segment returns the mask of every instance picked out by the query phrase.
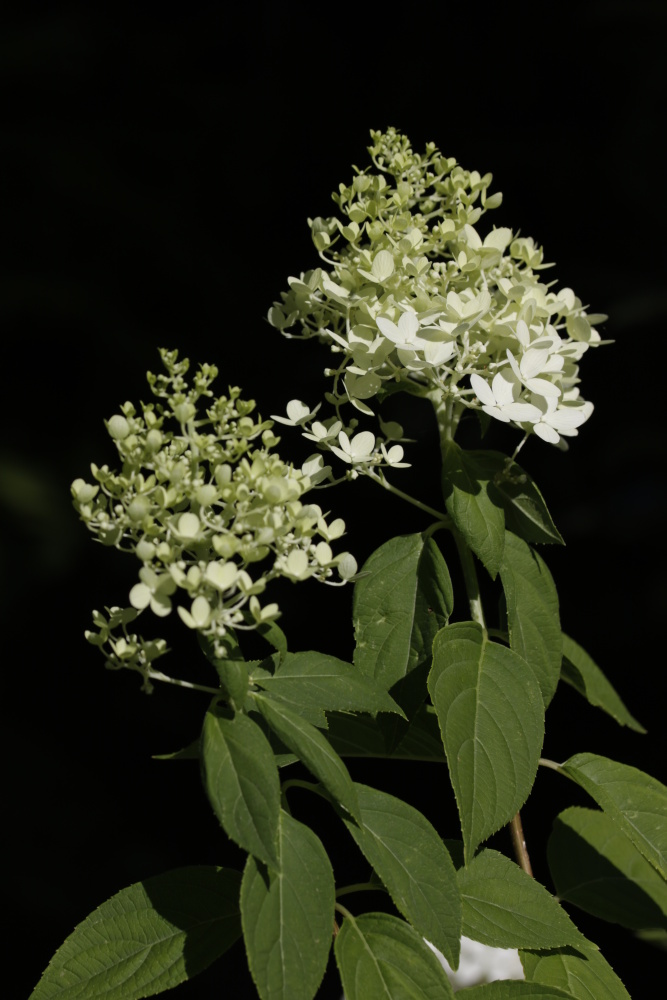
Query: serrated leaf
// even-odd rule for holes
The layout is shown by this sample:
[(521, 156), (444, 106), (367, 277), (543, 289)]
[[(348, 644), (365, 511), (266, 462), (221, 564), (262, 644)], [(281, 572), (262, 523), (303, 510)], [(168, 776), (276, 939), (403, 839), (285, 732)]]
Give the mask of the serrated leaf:
[(478, 557), (494, 580), (499, 570), (504, 550), (505, 514), (498, 494), (494, 492), (491, 473), (484, 459), (487, 453), (463, 450), (450, 440), (444, 446), (442, 456), (442, 480), (446, 509), (468, 546)]
[(506, 601), (510, 646), (527, 661), (537, 677), (546, 708), (553, 697), (560, 677), (562, 656), (562, 635), (560, 627), (558, 594), (552, 577), (544, 561), (525, 541), (508, 531), (505, 538), (505, 545), (500, 574)]
[(584, 949), (567, 947), (553, 951), (541, 952), (521, 951), (520, 956), (527, 978), (531, 982), (544, 983), (566, 990), (577, 1000), (630, 1000), (630, 996), (621, 981), (607, 962), (593, 945)]
[(235, 942), (241, 933), (239, 909), (240, 874), (229, 869), (201, 866), (173, 870), (122, 889), (80, 923), (57, 951), (29, 1000), (138, 1000), (167, 990), (203, 971)]
[(529, 983), (519, 980), (508, 980), (506, 981), (498, 981), (466, 989), (465, 994), (465, 1000), (516, 1000), (548, 1000), (548, 998), (557, 997), (573, 1000), (572, 994), (556, 987), (535, 983)]
[(369, 574), (355, 583), (353, 602), (356, 647), (354, 653), (354, 663), (364, 674), (377, 679), (386, 691), (430, 657), (433, 638), (438, 630), (446, 624), (453, 607), (452, 585), (446, 565), (434, 541), (419, 534), (394, 537), (375, 551), (363, 565), (362, 572)]
[(348, 830), (384, 884), (398, 909), (419, 933), (439, 949), (454, 967), (458, 965), (461, 930), (461, 909), (454, 866), (443, 842), (431, 824), (418, 810), (393, 796), (365, 785), (355, 783), (361, 814), (359, 826), (345, 820)]
[(280, 785), (274, 754), (268, 741), (260, 729), (247, 715), (239, 714), (229, 717), (208, 711), (205, 718), (202, 736), (202, 756), (205, 788), (216, 815), (228, 836), (247, 851), (274, 867), (278, 864), (276, 849), (280, 808)]
[(441, 964), (416, 931), (404, 922), (388, 914), (368, 913), (358, 917), (346, 916), (335, 941), (334, 950), (346, 1000), (446, 1000), (453, 997), (452, 989)]
[(530, 544), (540, 543), (564, 544), (562, 537), (555, 526), (539, 488), (527, 473), (516, 463), (511, 461), (502, 453), (491, 451), (476, 451), (478, 465), (483, 468), (490, 483), (490, 491), (493, 499), (504, 508), (506, 528)]
[(591, 753), (582, 753), (572, 757), (562, 765), (563, 771), (585, 789), (612, 820), (616, 823), (643, 855), (663, 876), (667, 878), (667, 788), (658, 780), (636, 768)]
[(538, 682), (528, 664), (514, 651), (489, 640), (482, 628), (474, 622), (451, 624), (438, 633), (434, 642), (434, 658), (428, 686), (437, 714), (461, 821), (466, 857), (471, 858), (480, 843), (510, 820), (525, 801), (533, 785), (544, 734), (544, 705)]
[(463, 934), (486, 945), (502, 948), (551, 948), (582, 943), (583, 937), (554, 897), (541, 885), (505, 856), (493, 850), (485, 849), (455, 873), (462, 898)]
[(643, 726), (632, 716), (615, 690), (602, 671), (585, 650), (567, 635), (563, 634), (563, 656), (561, 672), (562, 679), (573, 687), (595, 707), (602, 709), (619, 723), (641, 733), (647, 732)]
[(325, 711), (390, 712), (404, 713), (378, 682), (362, 674), (355, 667), (335, 657), (313, 651), (293, 654), (288, 654), (273, 676), (258, 677), (255, 682), (271, 695), (279, 698), (310, 721), (317, 725), (307, 713), (312, 710), (321, 713)]
[(261, 1000), (313, 1000), (325, 972), (333, 935), (335, 892), (333, 872), (326, 851), (318, 838), (311, 830), (282, 811), (280, 815), (278, 846), (279, 871), (271, 871), (250, 855), (243, 876), (241, 891), (241, 909), (243, 932), (250, 970)]
[(667, 883), (605, 813), (580, 807), (571, 807), (558, 816), (548, 843), (547, 854), (550, 871), (559, 897), (602, 919), (617, 923), (631, 930), (667, 927)]
[(431, 537), (415, 534), (390, 539), (372, 554), (361, 569), (365, 574), (355, 585), (353, 607), (356, 644), (353, 663), (367, 675), (373, 677), (387, 690), (406, 713), (407, 722), (393, 715), (380, 720), (380, 727), (385, 737), (387, 753), (392, 751), (404, 736), (408, 724), (426, 698), (426, 676), (430, 665), (433, 637), (448, 622), (453, 606), (453, 591), (448, 569), (440, 551)]
[(324, 786), (334, 800), (344, 807), (351, 816), (360, 821), (360, 809), (354, 784), (345, 765), (326, 738), (314, 727), (280, 703), (259, 695), (256, 698), (256, 703), (265, 720), (286, 746), (292, 750), (311, 772)]

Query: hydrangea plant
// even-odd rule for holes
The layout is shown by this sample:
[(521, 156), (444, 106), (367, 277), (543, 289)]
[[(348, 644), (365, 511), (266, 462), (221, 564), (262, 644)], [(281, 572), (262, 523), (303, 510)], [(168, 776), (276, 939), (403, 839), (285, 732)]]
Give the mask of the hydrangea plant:
[[(192, 865), (126, 887), (83, 920), (54, 956), (30, 1000), (138, 1000), (169, 989), (211, 964), (242, 938), (256, 993), (262, 1000), (314, 1000), (333, 950), (346, 1000), (433, 1000), (467, 992), (470, 1000), (522, 997), (627, 1000), (628, 992), (596, 945), (579, 931), (568, 905), (648, 934), (667, 925), (667, 788), (634, 766), (584, 750), (559, 763), (542, 757), (546, 709), (563, 681), (621, 725), (644, 731), (586, 650), (561, 629), (557, 590), (538, 546), (563, 542), (537, 486), (515, 458), (531, 434), (545, 446), (565, 447), (594, 410), (579, 392), (579, 363), (589, 348), (604, 344), (596, 328), (606, 317), (590, 314), (571, 290), (542, 280), (543, 252), (531, 239), (480, 222), (502, 199), (489, 191), (491, 176), (466, 171), (431, 144), (418, 155), (403, 134), (371, 132), (370, 164), (333, 195), (339, 215), (309, 220), (320, 266), (293, 277), (268, 318), (286, 337), (317, 338), (332, 349), (331, 386), (322, 400), (286, 402), (286, 414), (263, 422), (236, 387), (214, 396), (215, 366), (203, 364), (188, 382), (188, 361), (161, 351), (165, 374), (147, 376), (156, 401), (137, 408), (126, 402), (106, 423), (122, 463), (118, 471), (92, 465), (92, 481), (77, 479), (71, 489), (79, 516), (99, 541), (130, 553), (138, 572), (128, 588), (127, 605), (96, 612), (88, 640), (103, 649), (108, 667), (138, 671), (148, 692), (158, 680), (206, 694), (201, 731), (180, 755), (199, 758), (205, 793), (225, 835), (247, 854), (244, 870)], [(276, 578), (350, 586), (355, 649), (351, 664), (324, 650), (292, 650), (269, 591)], [(361, 476), (392, 492), (429, 519), (426, 527), (386, 539), (359, 570), (352, 554), (333, 551), (346, 528), (305, 495), (347, 481), (352, 502)], [(411, 760), (417, 782), (421, 761), (439, 764), (459, 813), (456, 828), (443, 829), (409, 802), (354, 779), (355, 757)], [(399, 486), (407, 452), (403, 426), (382, 416), (383, 402), (396, 395), (407, 410), (418, 396), (431, 402), (439, 437), (443, 504), (437, 510)], [(556, 816), (546, 851), (552, 886), (535, 881), (520, 816), (541, 767), (578, 785), (591, 799)], [(338, 829), (347, 829), (369, 868), (367, 882), (350, 882), (333, 870), (326, 846), (303, 815), (292, 815), (290, 790), (297, 786), (327, 801)], [(138, 616), (165, 618), (174, 610), (210, 664), (211, 684), (194, 684), (161, 672), (153, 664), (167, 652), (166, 640), (133, 632)], [(497, 420), (520, 431), (514, 453), (460, 446), (459, 422), (476, 413), (482, 434)], [(316, 450), (298, 467), (277, 454), (276, 424), (297, 429)], [(456, 602), (448, 564), (458, 559), (466, 598)], [(503, 827), (509, 828), (512, 858), (487, 843)], [(264, 658), (248, 659), (246, 634), (252, 629), (264, 644)], [(308, 782), (289, 773), (298, 760), (313, 776)], [(496, 589), (493, 613), (482, 594)], [(364, 906), (368, 890), (384, 905)]]

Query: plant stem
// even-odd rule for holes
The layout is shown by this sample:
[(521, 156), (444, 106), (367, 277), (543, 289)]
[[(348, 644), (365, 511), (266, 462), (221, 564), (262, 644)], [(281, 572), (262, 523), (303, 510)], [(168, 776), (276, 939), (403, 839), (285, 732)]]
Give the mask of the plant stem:
[(473, 555), (459, 531), (452, 527), (452, 534), (456, 543), (463, 574), (472, 619), (479, 624), (486, 631), (485, 617), (482, 605), (478, 579)]
[(328, 801), (330, 800), (327, 794), (322, 790), (320, 785), (299, 779), (289, 779), (282, 784), (281, 789), (282, 796), (291, 788), (296, 787), (303, 788), (319, 795)]
[(389, 483), (381, 471), (371, 471), (366, 474), (385, 489), (434, 517), (445, 526), (449, 526), (451, 522), (447, 514), (440, 512)]
[(520, 867), (529, 875), (533, 878), (533, 872), (525, 840), (521, 818), (519, 810), (510, 823), (510, 831), (514, 850), (517, 861)]
[(178, 686), (211, 694), (217, 695), (221, 695), (221, 689), (186, 681), (181, 679), (173, 678), (158, 671), (150, 670), (147, 672), (149, 678)]
[(562, 765), (548, 759), (540, 758), (538, 762), (540, 766), (546, 767), (552, 769), (556, 771), (561, 771)]
[(353, 892), (364, 891), (370, 891), (374, 890), (379, 891), (384, 891), (383, 886), (377, 882), (369, 881), (370, 882), (356, 883), (345, 886), (336, 891), (336, 898), (342, 897), (342, 896)]

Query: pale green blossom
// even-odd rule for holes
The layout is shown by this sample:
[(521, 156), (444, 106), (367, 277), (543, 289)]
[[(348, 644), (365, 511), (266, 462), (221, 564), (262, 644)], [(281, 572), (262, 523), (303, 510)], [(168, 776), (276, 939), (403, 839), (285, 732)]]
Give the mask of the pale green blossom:
[[(148, 609), (159, 618), (169, 615), (175, 605), (182, 623), (211, 640), (217, 655), (224, 657), (228, 630), (253, 628), (280, 615), (276, 603), (262, 604), (261, 597), (272, 580), (281, 576), (296, 582), (311, 578), (334, 585), (355, 576), (356, 564), (348, 553), (334, 554), (329, 544), (345, 532), (343, 520), (328, 522), (320, 507), (303, 501), (315, 482), (331, 474), (318, 455), (299, 469), (285, 463), (273, 449), (277, 443), (269, 422), (254, 417), (255, 402), (243, 400), (237, 387), (214, 399), (210, 385), (218, 373), (214, 366), (203, 365), (190, 382), (185, 378), (190, 362), (178, 360), (176, 352), (161, 351), (166, 374), (147, 376), (157, 402), (142, 404), (140, 413), (129, 401), (106, 424), (122, 463), (119, 472), (92, 465), (93, 484), (78, 479), (71, 485), (75, 506), (90, 530), (102, 543), (133, 553), (139, 561), (138, 581), (130, 588), (127, 613), (115, 609), (109, 619), (96, 613), (89, 639), (104, 648), (110, 666), (130, 666), (149, 679), (151, 657), (161, 655), (166, 646), (148, 642), (126, 631), (128, 622)], [(285, 423), (299, 424), (313, 419), (317, 411), (292, 400)]]
[(340, 216), (308, 220), (322, 266), (287, 280), (289, 288), (269, 311), (269, 321), (287, 337), (318, 337), (341, 362), (328, 371), (334, 382), (326, 398), (335, 407), (335, 417), (309, 421), (310, 403), (299, 403), (283, 422), (297, 423), (309, 438), (359, 472), (386, 459), (378, 438), (375, 455), (359, 456), (348, 446), (355, 426), (342, 413), (347, 404), (365, 416), (375, 416), (375, 405), (398, 388), (428, 397), (440, 407), (448, 405), (453, 432), (464, 409), (478, 409), (553, 443), (574, 432), (591, 414), (592, 406), (567, 395), (579, 382), (578, 365), (586, 350), (603, 342), (594, 326), (607, 317), (589, 314), (570, 288), (559, 289), (542, 280), (543, 252), (530, 237), (519, 237), (505, 226), (482, 233), (479, 223), (486, 211), (500, 205), (500, 195), (489, 195), (491, 175), (465, 171), (430, 143), (423, 154), (415, 153), (406, 137), (390, 127), (385, 133), (371, 132), (371, 168), (357, 171), (349, 185), (341, 184), (334, 197)]

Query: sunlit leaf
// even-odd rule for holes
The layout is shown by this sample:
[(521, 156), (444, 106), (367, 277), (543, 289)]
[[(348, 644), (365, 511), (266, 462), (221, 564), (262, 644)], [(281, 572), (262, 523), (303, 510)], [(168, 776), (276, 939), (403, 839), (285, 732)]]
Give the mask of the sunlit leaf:
[(582, 936), (555, 898), (538, 882), (523, 871), (507, 857), (493, 850), (484, 849), (464, 867), (459, 868), (456, 875), (461, 895), (463, 910), (463, 934), (490, 947), (511, 948), (523, 947), (550, 948), (582, 942)]
[(560, 627), (558, 594), (551, 575), (544, 561), (525, 541), (508, 531), (505, 538), (505, 546), (500, 573), (506, 601), (510, 646), (526, 660), (536, 674), (546, 707), (554, 695), (560, 675), (562, 656), (562, 637)]
[(346, 820), (347, 828), (386, 887), (399, 911), (406, 917), (417, 931), (439, 949), (454, 967), (458, 964), (461, 930), (461, 910), (454, 866), (443, 842), (429, 821), (418, 810), (393, 796), (357, 782), (356, 787), (361, 813), (359, 826)]
[(228, 836), (243, 848), (274, 867), (278, 864), (276, 849), (280, 803), (279, 777), (273, 752), (267, 739), (259, 728), (248, 716), (239, 714), (229, 717), (209, 711), (205, 718), (202, 737), (202, 752), (205, 788), (218, 819)]
[(520, 956), (526, 975), (527, 980), (533, 983), (545, 983), (568, 991), (577, 1000), (630, 1000), (630, 996), (619, 978), (594, 945), (583, 949), (577, 945), (577, 949), (567, 947), (551, 951), (521, 951)]
[(544, 732), (544, 705), (538, 682), (528, 664), (511, 649), (490, 641), (480, 626), (472, 621), (446, 626), (435, 638), (433, 667), (429, 679), (429, 689), (437, 714), (461, 821), (466, 854), (470, 859), (480, 843), (512, 818), (528, 796), (536, 774)]
[(205, 969), (231, 946), (241, 934), (239, 907), (240, 874), (232, 870), (205, 866), (178, 869), (150, 878), (121, 890), (80, 923), (57, 951), (29, 1000), (137, 1000), (168, 990)]
[(241, 888), (241, 909), (243, 932), (250, 970), (261, 1000), (313, 1000), (325, 971), (334, 929), (335, 888), (332, 868), (325, 850), (317, 836), (308, 828), (282, 811), (280, 815), (278, 846), (279, 871), (270, 870), (250, 855), (247, 862)]
[(453, 997), (452, 989), (441, 964), (416, 931), (409, 925), (393, 916), (381, 913), (366, 913), (358, 917), (346, 916), (341, 929), (336, 938), (334, 949), (346, 1000), (446, 1000)]

